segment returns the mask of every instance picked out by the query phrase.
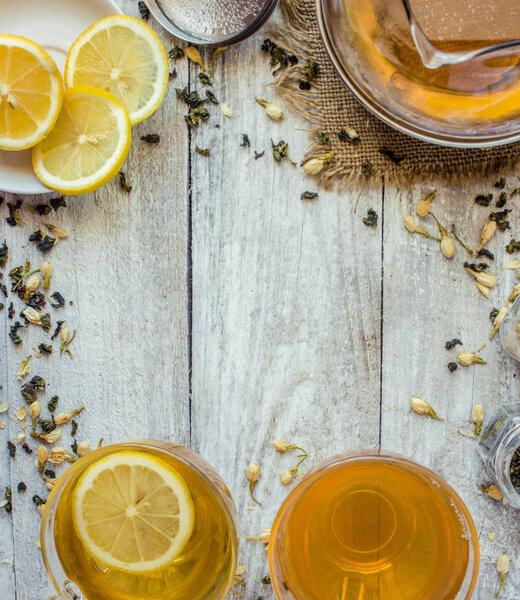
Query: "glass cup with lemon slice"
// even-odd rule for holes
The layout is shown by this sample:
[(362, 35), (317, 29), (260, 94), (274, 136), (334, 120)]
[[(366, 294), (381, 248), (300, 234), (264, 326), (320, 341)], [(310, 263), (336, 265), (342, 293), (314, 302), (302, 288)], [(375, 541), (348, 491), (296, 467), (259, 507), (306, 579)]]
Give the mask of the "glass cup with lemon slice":
[(86, 600), (156, 600), (169, 598), (177, 600), (211, 600), (223, 598), (230, 586), (235, 572), (238, 541), (235, 523), (235, 509), (230, 493), (221, 479), (202, 458), (183, 446), (153, 441), (139, 441), (119, 444), (98, 449), (81, 459), (67, 470), (54, 488), (47, 502), (41, 529), (41, 546), (46, 569), (61, 599), (80, 598)]

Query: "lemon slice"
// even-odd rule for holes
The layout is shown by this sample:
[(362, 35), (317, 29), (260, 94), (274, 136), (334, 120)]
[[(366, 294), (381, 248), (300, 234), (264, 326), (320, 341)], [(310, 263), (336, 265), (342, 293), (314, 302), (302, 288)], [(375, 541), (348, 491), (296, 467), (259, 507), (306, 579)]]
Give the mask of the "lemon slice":
[(55, 126), (46, 138), (33, 148), (32, 155), (33, 168), (39, 179), (47, 186), (64, 194), (80, 194), (92, 191), (105, 184), (118, 172), (128, 153), (131, 143), (131, 128), (127, 112), (123, 105), (110, 94), (99, 89), (86, 86), (79, 86), (66, 90), (62, 109)]
[(124, 104), (128, 111), (132, 126), (150, 116), (159, 106), (164, 96), (169, 78), (169, 65), (166, 50), (156, 33), (147, 25), (135, 18), (122, 15), (113, 15), (98, 21), (80, 35), (70, 48), (65, 68), (65, 87), (80, 85), (91, 85), (110, 92)]
[(76, 530), (86, 549), (94, 559), (106, 565), (126, 572), (137, 573), (156, 571), (171, 562), (180, 552), (190, 537), (194, 522), (194, 508), (186, 482), (174, 468), (159, 458), (136, 451), (120, 451), (102, 459), (88, 467), (78, 482), (73, 497), (73, 518)]
[(54, 62), (44, 49), (30, 40), (17, 36), (0, 34), (0, 149), (19, 150), (33, 146), (41, 140), (54, 125), (61, 108), (63, 95), (63, 83), (61, 75)]

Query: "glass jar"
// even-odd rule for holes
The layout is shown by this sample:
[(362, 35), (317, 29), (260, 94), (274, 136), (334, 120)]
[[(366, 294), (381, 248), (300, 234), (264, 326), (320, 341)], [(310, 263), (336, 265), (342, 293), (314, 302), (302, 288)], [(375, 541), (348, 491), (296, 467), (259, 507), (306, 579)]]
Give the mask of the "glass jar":
[(520, 294), (513, 303), (500, 328), (500, 335), (502, 345), (508, 354), (520, 362)]
[(520, 446), (520, 403), (500, 407), (497, 413), (482, 433), (479, 443), (478, 450), (490, 474), (511, 506), (515, 508), (520, 508), (520, 488), (515, 488), (511, 480), (510, 472), (511, 462), (516, 451)]

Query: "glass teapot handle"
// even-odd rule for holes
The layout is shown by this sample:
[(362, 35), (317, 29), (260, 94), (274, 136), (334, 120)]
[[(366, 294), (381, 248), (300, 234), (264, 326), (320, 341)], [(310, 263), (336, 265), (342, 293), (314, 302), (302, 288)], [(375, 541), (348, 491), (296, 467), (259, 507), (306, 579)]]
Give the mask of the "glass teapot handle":
[(423, 63), (426, 68), (433, 69), (459, 64), (487, 54), (492, 54), (496, 56), (505, 56), (513, 54), (520, 54), (520, 39), (510, 40), (478, 48), (474, 50), (464, 51), (444, 51), (435, 46), (425, 33), (417, 19), (410, 0), (401, 0), (407, 16), (411, 32), (415, 45)]

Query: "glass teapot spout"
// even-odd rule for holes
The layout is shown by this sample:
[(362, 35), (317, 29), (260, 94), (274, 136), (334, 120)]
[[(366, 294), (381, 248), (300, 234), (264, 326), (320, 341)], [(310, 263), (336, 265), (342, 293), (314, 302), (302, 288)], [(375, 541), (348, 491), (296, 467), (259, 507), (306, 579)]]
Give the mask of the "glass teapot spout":
[[(402, 0), (408, 19), (411, 34), (418, 52), (425, 67), (430, 70), (466, 62), (478, 57), (491, 54), (495, 57), (501, 56), (520, 55), (520, 2), (516, 0), (505, 0), (493, 3), (492, 19), (489, 13), (489, 0), (472, 0), (473, 6), (468, 6), (468, 2), (464, 2), (466, 12), (452, 16), (451, 11), (457, 9), (458, 0), (449, 2), (425, 3), (418, 0)], [(444, 18), (440, 19), (435, 9), (431, 10), (432, 4), (442, 10)]]

